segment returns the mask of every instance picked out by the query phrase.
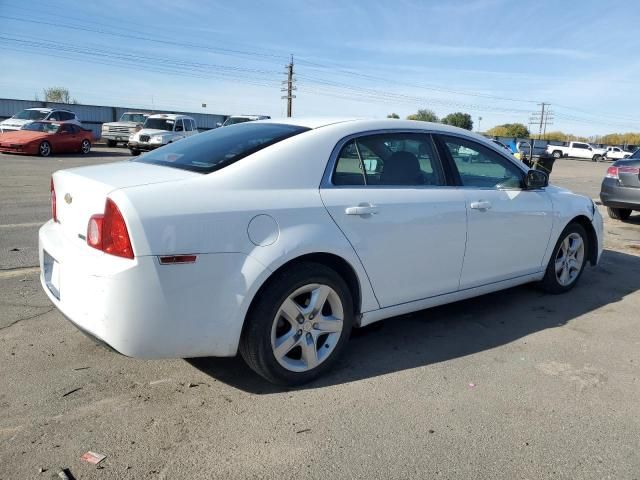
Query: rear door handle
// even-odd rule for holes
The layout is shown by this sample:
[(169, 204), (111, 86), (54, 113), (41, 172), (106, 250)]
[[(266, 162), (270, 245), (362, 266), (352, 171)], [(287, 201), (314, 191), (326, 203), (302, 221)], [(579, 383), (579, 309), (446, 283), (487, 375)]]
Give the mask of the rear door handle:
[(348, 207), (344, 210), (346, 215), (359, 215), (357, 216), (366, 215), (372, 215), (378, 213), (378, 207), (374, 205), (368, 204), (361, 204), (357, 206)]
[(491, 209), (492, 205), (489, 201), (480, 200), (480, 201), (471, 202), (470, 204), (470, 208), (480, 210), (486, 210)]

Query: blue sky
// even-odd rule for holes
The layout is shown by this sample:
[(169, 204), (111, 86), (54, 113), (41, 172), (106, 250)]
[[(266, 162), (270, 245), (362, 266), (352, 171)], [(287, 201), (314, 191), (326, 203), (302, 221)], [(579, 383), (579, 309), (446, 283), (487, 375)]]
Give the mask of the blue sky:
[(217, 113), (259, 113), (279, 117), (285, 113), (280, 87), (289, 54), (294, 55), (297, 84), (294, 115), (382, 117), (393, 111), (404, 117), (420, 108), (430, 108), (441, 116), (458, 110), (471, 113), (476, 123), (482, 117), (481, 130), (506, 122), (527, 122), (540, 101), (551, 103), (555, 119), (549, 129), (587, 135), (640, 130), (638, 79), (640, 75), (640, 37), (636, 31), (640, 16), (640, 3), (633, 1), (548, 1), (522, 2), (510, 0), (389, 1), (277, 0), (266, 2), (240, 0), (222, 2), (149, 0), (100, 2), (0, 0), (0, 97), (33, 99), (46, 86), (65, 85), (81, 103)]

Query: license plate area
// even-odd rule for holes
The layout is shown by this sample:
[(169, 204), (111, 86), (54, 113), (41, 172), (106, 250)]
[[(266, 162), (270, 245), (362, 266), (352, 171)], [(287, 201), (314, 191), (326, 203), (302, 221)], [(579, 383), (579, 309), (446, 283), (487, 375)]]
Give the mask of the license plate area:
[(51, 255), (44, 251), (43, 254), (43, 266), (45, 283), (50, 292), (59, 300), (60, 298), (60, 264)]

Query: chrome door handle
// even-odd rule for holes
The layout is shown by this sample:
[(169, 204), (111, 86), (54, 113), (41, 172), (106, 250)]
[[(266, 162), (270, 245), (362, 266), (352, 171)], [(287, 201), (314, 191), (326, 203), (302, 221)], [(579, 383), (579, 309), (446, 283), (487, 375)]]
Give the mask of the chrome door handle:
[(478, 201), (472, 202), (470, 204), (470, 208), (480, 210), (487, 210), (491, 208), (492, 206), (491, 202), (482, 200)]
[(344, 210), (346, 215), (359, 215), (357, 216), (366, 215), (372, 215), (378, 213), (378, 207), (374, 205), (368, 204), (361, 204), (357, 206), (348, 207)]

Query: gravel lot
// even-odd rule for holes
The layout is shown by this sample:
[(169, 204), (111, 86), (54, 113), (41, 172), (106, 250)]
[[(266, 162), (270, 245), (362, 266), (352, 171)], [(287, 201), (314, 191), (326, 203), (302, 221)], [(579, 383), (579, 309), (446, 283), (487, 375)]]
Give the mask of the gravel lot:
[[(529, 285), (389, 320), (357, 332), (337, 369), (316, 383), (297, 390), (278, 389), (262, 381), (238, 359), (143, 361), (122, 357), (94, 344), (60, 316), (40, 290), (37, 267), (37, 228), (49, 218), (49, 176), (55, 169), (127, 159), (126, 149), (96, 149), (89, 157), (58, 156), (46, 159), (0, 155), (0, 480), (47, 478), (66, 467), (76, 479), (181, 478), (254, 478), (277, 479), (322, 478), (583, 478), (639, 479), (640, 471), (640, 214), (623, 223), (606, 218), (606, 249), (600, 266), (587, 269), (578, 288), (565, 296), (547, 296)], [(562, 160), (556, 165), (551, 181), (596, 198), (608, 164)], [(88, 449), (108, 456), (97, 467), (79, 459)]]

